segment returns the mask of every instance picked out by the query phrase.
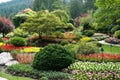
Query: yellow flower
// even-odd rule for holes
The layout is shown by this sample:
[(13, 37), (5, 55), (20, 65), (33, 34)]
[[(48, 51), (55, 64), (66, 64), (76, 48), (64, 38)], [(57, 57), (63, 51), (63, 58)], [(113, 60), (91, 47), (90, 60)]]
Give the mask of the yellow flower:
[(79, 41), (83, 42), (81, 41), (88, 42), (93, 41), (93, 39), (89, 37), (84, 37)]
[(40, 48), (38, 47), (32, 47), (28, 48), (25, 48), (19, 52), (28, 53), (36, 53), (40, 51)]
[(0, 42), (0, 48), (2, 45), (6, 45), (4, 43)]

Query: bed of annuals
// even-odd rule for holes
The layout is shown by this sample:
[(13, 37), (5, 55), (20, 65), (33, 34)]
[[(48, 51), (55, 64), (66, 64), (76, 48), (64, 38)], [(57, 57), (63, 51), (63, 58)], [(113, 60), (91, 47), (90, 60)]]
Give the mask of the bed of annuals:
[(120, 80), (120, 62), (112, 63), (114, 62), (109, 62), (105, 63), (105, 62), (100, 63), (94, 62), (77, 62), (75, 63), (70, 65), (69, 67), (70, 71), (71, 69), (74, 75), (74, 80)]

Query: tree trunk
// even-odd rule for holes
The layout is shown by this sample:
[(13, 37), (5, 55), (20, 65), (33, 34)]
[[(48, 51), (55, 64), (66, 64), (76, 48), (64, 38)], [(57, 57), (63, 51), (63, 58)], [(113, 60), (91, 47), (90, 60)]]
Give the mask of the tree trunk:
[(5, 35), (3, 32), (3, 37), (4, 39)]

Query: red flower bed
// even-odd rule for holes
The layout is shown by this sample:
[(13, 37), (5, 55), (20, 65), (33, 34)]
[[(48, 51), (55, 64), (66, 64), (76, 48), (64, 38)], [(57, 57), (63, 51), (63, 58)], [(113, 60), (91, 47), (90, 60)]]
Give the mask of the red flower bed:
[(5, 41), (10, 40), (7, 38), (1, 38)]
[(85, 61), (95, 61), (99, 62), (103, 61), (107, 62), (105, 61), (116, 61), (114, 62), (119, 61), (120, 61), (120, 54), (107, 54), (103, 53), (101, 54), (97, 54), (83, 55), (77, 54), (77, 58), (80, 60)]
[(11, 44), (6, 44), (8, 45), (3, 45), (1, 48), (5, 51), (18, 50), (19, 50), (23, 48), (30, 47), (28, 46), (23, 46), (21, 47), (15, 46)]

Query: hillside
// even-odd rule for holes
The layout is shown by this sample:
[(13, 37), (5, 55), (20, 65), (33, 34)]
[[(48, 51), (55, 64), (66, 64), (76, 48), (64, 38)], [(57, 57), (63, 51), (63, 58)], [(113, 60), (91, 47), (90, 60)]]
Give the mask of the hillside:
[(26, 8), (31, 7), (33, 3), (33, 0), (12, 0), (12, 1), (4, 3), (1, 3), (0, 6), (0, 16), (9, 17), (11, 18), (12, 16), (21, 10), (25, 9)]

